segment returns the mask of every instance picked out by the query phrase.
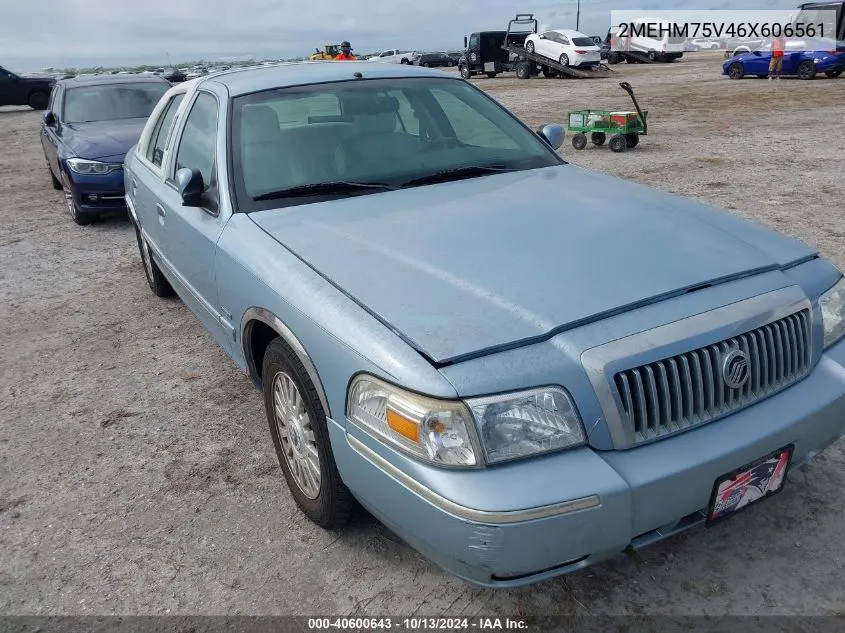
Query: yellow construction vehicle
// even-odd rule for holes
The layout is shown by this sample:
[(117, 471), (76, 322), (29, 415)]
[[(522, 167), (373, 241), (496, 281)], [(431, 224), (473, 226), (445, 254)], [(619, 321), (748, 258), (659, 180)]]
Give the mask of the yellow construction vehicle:
[(340, 48), (340, 44), (325, 44), (323, 52), (316, 48), (315, 53), (310, 55), (309, 60), (333, 60), (339, 52)]

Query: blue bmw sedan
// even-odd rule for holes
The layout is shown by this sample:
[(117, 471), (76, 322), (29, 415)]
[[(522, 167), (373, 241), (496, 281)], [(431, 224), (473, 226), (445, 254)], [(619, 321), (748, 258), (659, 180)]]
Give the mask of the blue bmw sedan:
[(552, 123), (534, 131), (471, 83), (439, 71), (402, 64), (312, 62), (228, 71), (174, 86), (161, 100), (124, 164), (125, 189), (147, 282), (155, 296), (178, 294), (229, 357), (261, 388), (271, 440), (293, 499), (312, 522), (330, 529), (346, 523), (356, 499), (404, 540), (452, 573), (483, 586), (505, 587), (530, 583), (577, 570), (701, 524), (720, 529), (738, 512), (766, 512), (786, 483), (787, 471), (804, 466), (842, 435), (845, 424), (845, 281), (839, 269), (807, 245), (703, 204), (569, 164), (558, 155), (564, 128)]
[(87, 224), (104, 214), (125, 211), (122, 165), (127, 150), (136, 143), (148, 117), (160, 98), (170, 87), (170, 82), (156, 76), (109, 75), (71, 78), (58, 81), (52, 91), (47, 109), (43, 114), (41, 129), (41, 142), (54, 189), (63, 190), (68, 212), (77, 224)]

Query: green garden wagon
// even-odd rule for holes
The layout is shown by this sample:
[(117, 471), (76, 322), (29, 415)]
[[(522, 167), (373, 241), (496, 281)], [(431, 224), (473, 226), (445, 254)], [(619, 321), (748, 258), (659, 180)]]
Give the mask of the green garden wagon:
[(630, 96), (637, 111), (616, 111), (591, 109), (569, 112), (569, 132), (577, 132), (572, 138), (572, 146), (578, 150), (584, 149), (588, 142), (588, 135), (594, 145), (601, 146), (609, 139), (609, 147), (614, 152), (621, 152), (638, 145), (640, 135), (646, 135), (648, 130), (647, 119), (648, 111), (641, 110), (634, 94), (633, 89), (626, 81), (619, 84)]

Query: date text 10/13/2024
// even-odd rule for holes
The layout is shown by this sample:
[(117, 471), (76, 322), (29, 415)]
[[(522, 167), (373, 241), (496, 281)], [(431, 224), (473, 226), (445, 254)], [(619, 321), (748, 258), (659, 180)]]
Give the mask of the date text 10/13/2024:
[(528, 628), (527, 623), (522, 619), (487, 617), (404, 617), (400, 618), (386, 617), (328, 617), (324, 618), (308, 618), (308, 630), (405, 630), (409, 631), (424, 630), (524, 630)]

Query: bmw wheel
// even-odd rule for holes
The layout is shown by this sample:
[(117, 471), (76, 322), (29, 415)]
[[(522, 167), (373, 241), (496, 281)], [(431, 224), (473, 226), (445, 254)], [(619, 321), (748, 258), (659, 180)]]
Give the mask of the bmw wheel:
[(62, 187), (63, 195), (66, 207), (71, 217), (75, 223), (82, 226), (90, 224), (93, 220), (90, 216), (81, 213), (75, 201), (72, 187), (68, 181), (67, 177), (63, 174), (62, 177)]

